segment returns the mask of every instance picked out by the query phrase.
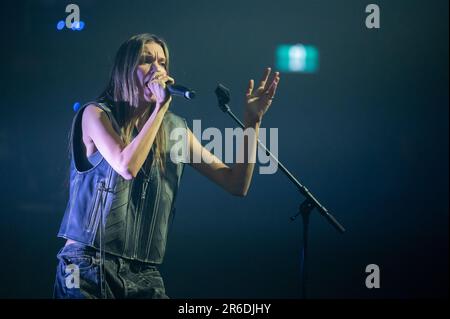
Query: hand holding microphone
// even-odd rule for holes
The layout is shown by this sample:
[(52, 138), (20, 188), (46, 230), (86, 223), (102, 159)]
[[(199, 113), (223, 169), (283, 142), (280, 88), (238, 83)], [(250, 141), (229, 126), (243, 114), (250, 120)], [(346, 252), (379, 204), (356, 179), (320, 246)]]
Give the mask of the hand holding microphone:
[(169, 76), (160, 72), (156, 72), (154, 76), (146, 85), (150, 90), (155, 97), (157, 103), (162, 104), (168, 99), (168, 95), (173, 96), (178, 96), (183, 97), (190, 100), (195, 98), (196, 94), (193, 90), (181, 85), (175, 85), (175, 80)]
[(159, 72), (155, 72), (150, 80), (145, 84), (151, 92), (154, 97), (155, 97), (157, 105), (161, 105), (165, 103), (169, 99), (170, 95), (167, 89), (167, 85), (172, 84), (176, 81), (165, 73)]

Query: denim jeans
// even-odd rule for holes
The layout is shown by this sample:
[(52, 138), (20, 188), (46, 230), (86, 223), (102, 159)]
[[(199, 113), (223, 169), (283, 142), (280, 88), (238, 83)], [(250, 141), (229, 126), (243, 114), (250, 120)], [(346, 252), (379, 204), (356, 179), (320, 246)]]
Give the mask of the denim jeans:
[(57, 267), (55, 284), (54, 289), (54, 297), (60, 299), (67, 299), (71, 298), (82, 299), (102, 298), (103, 296), (109, 299), (116, 298), (133, 298), (166, 299), (170, 298), (165, 293), (164, 283), (159, 271), (155, 265), (131, 260), (108, 254), (105, 254), (104, 267), (104, 295), (102, 292), (100, 281), (101, 271), (100, 252), (94, 248), (86, 246), (80, 243), (73, 243), (62, 248), (57, 255), (59, 262)]

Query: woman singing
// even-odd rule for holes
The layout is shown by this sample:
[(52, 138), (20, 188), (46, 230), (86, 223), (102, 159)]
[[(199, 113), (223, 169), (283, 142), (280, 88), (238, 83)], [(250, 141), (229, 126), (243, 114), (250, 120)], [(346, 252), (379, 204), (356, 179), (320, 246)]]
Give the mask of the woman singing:
[(169, 138), (172, 130), (181, 128), (187, 132), (186, 140), (190, 158), (201, 158), (201, 162), (189, 160), (190, 165), (231, 194), (245, 197), (250, 184), (255, 163), (258, 131), (263, 116), (270, 106), (280, 79), (278, 72), (269, 79), (270, 67), (266, 70), (258, 87), (254, 89), (254, 81), (250, 79), (245, 98), (244, 120), (246, 128), (253, 129), (257, 133), (244, 139), (244, 162), (229, 167), (203, 147), (189, 129), (183, 119), (169, 111), (171, 98), (165, 85), (175, 83), (169, 74), (169, 52), (166, 43), (156, 35), (142, 34), (132, 37), (121, 45), (117, 53), (107, 88), (97, 100), (86, 104), (78, 110), (73, 120), (70, 137), (71, 148), (70, 189), (69, 200), (58, 235), (68, 240), (58, 254), (58, 263), (54, 293), (55, 298), (168, 298), (158, 268), (164, 257), (169, 222), (173, 215), (173, 206), (183, 169), (183, 162), (171, 160), (170, 151), (175, 142)]

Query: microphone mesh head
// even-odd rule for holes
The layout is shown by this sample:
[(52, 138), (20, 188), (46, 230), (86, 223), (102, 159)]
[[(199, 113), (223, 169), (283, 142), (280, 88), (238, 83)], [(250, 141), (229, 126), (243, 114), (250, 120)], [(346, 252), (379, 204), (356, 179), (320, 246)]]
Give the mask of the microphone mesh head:
[(230, 90), (223, 85), (219, 83), (215, 91), (215, 93), (219, 101), (219, 104), (223, 105), (229, 103), (230, 99)]
[(196, 96), (196, 92), (191, 90), (192, 91), (186, 91), (185, 94), (185, 98), (190, 99), (194, 99)]

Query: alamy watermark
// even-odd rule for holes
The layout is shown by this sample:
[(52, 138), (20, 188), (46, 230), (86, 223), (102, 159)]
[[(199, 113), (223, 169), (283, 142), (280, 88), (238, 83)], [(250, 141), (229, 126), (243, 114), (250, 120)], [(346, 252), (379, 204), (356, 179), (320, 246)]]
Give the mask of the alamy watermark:
[(370, 4), (366, 6), (366, 8), (365, 12), (370, 14), (366, 17), (365, 24), (368, 29), (379, 29), (380, 27), (380, 7), (376, 4)]
[(76, 288), (76, 289), (80, 288), (80, 271), (78, 266), (74, 264), (68, 264), (65, 269), (66, 276), (65, 281), (66, 286), (68, 289), (72, 289)]
[[(210, 127), (202, 130), (201, 125), (201, 120), (193, 120), (193, 135), (201, 142), (208, 142), (203, 147), (221, 161), (227, 163), (256, 163), (256, 157), (261, 165), (259, 168), (259, 174), (275, 174), (278, 168), (278, 163), (260, 147), (257, 146), (257, 153), (252, 153), (250, 148), (251, 142), (256, 140), (256, 130), (250, 127), (244, 130), (241, 128), (225, 128), (225, 132), (224, 136), (218, 128)], [(212, 163), (215, 157), (206, 156), (207, 152), (195, 152), (192, 154), (189, 146), (187, 129), (183, 128), (175, 128), (170, 133), (170, 140), (175, 142), (171, 148), (170, 155), (172, 162), (197, 163)], [(267, 135), (267, 128), (259, 128), (259, 140), (264, 143), (274, 156), (278, 157), (278, 128), (270, 128)], [(245, 137), (249, 142), (247, 145), (247, 150), (245, 150)], [(269, 143), (266, 142), (269, 135)]]
[(365, 284), (368, 289), (371, 289), (376, 288), (376, 289), (380, 288), (380, 269), (378, 265), (374, 264), (369, 264), (368, 266), (367, 264), (365, 271), (370, 274), (366, 277)]
[(70, 29), (73, 27), (77, 28), (79, 26), (80, 22), (80, 10), (78, 5), (74, 4), (70, 4), (66, 6), (65, 11), (65, 12), (70, 14), (66, 17), (65, 22), (67, 28)]

